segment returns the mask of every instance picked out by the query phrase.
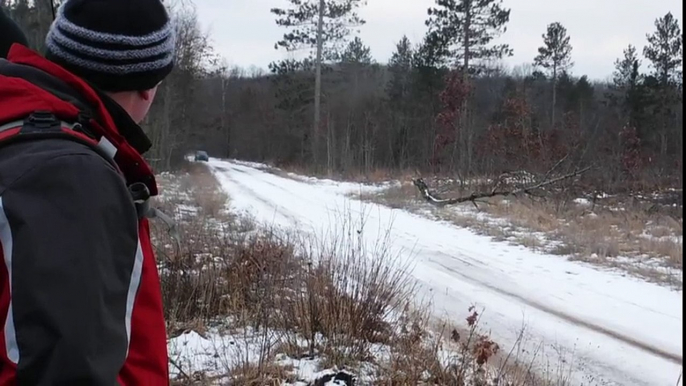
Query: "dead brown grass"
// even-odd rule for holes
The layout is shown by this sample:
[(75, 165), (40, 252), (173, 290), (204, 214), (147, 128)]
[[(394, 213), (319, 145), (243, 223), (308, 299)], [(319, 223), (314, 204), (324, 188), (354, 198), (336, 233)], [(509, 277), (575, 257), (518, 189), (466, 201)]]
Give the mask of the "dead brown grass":
[[(432, 216), (474, 229), (480, 233), (491, 236), (498, 240), (506, 240), (535, 249), (562, 255), (604, 266), (620, 268), (649, 280), (681, 287), (681, 279), (662, 268), (683, 270), (683, 220), (678, 213), (671, 209), (661, 210), (652, 204), (629, 199), (615, 198), (597, 201), (593, 206), (577, 204), (570, 200), (544, 200), (527, 197), (489, 199), (479, 204), (479, 210), (489, 214), (494, 218), (507, 220), (507, 226), (477, 218), (468, 210), (455, 210), (431, 207), (422, 201), (415, 187), (410, 183), (404, 183), (377, 194), (368, 195), (361, 198), (395, 208), (405, 208), (426, 214), (429, 210)], [(450, 195), (461, 195), (478, 188), (461, 188), (455, 185), (452, 190), (449, 186), (442, 189)], [(556, 241), (551, 247), (541, 242), (540, 234), (544, 234), (549, 241)], [(462, 208), (473, 204), (465, 203)]]
[[(370, 249), (362, 245), (352, 229), (341, 229), (341, 236), (322, 245), (311, 243), (305, 249), (296, 235), (278, 234), (225, 211), (226, 200), (209, 171), (202, 166), (193, 166), (183, 173), (159, 179), (166, 189), (158, 206), (177, 214), (181, 243), (178, 249), (163, 226), (155, 224), (153, 232), (160, 259), (160, 272), (169, 337), (174, 337), (190, 329), (202, 334), (210, 330), (259, 334), (262, 338), (258, 361), (243, 359), (237, 364), (225, 364), (223, 379), (173, 362), (181, 375), (172, 382), (176, 385), (211, 385), (229, 382), (233, 385), (273, 385), (295, 380), (287, 367), (276, 364), (276, 354), (285, 354), (292, 358), (319, 357), (323, 367), (347, 368), (355, 371), (363, 362), (374, 366), (375, 385), (439, 384), (444, 385), (564, 385), (556, 381), (530, 383), (533, 378), (516, 375), (526, 371), (510, 357), (496, 367), (490, 366), (496, 357), (502, 354), (499, 345), (478, 330), (478, 314), (472, 309), (466, 322), (450, 328), (444, 323), (437, 334), (428, 307), (416, 304), (413, 297), (414, 287), (406, 274), (383, 245)], [(222, 357), (235, 348), (219, 346), (216, 356)], [(385, 347), (389, 354), (382, 358), (373, 354), (378, 347)], [(180, 204), (195, 209), (185, 213), (176, 211)], [(497, 375), (499, 382), (491, 381)]]

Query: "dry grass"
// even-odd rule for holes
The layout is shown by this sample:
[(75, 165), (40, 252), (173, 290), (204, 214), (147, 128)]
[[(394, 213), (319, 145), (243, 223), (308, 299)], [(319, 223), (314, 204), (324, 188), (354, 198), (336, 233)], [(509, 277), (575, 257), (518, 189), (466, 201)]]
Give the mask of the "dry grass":
[[(660, 207), (648, 202), (616, 198), (599, 200), (593, 205), (578, 204), (568, 200), (544, 200), (527, 197), (489, 199), (480, 204), (478, 210), (489, 215), (490, 219), (476, 216), (476, 210), (471, 203), (462, 204), (459, 209), (431, 207), (422, 200), (412, 183), (404, 183), (377, 194), (366, 195), (364, 199), (395, 208), (405, 208), (425, 214), (429, 211), (433, 217), (473, 229), (482, 234), (551, 253), (570, 256), (575, 259), (586, 261), (599, 265), (620, 268), (649, 280), (681, 287), (680, 273), (683, 268), (683, 219), (680, 211), (670, 207)], [(467, 188), (443, 186), (444, 195), (460, 195), (473, 192)]]
[[(566, 385), (562, 377), (540, 382), (540, 377), (532, 375), (529, 364), (516, 362), (518, 355), (504, 356), (498, 345), (478, 330), (478, 314), (471, 309), (466, 321), (449, 328), (445, 322), (437, 328), (427, 306), (415, 304), (413, 284), (382, 243), (374, 248), (367, 248), (349, 225), (344, 225), (339, 237), (320, 245), (309, 243), (307, 249), (297, 235), (286, 235), (259, 228), (248, 219), (235, 216), (225, 210), (227, 197), (221, 193), (212, 175), (202, 166), (191, 166), (184, 174), (163, 176), (160, 181), (166, 188), (158, 206), (177, 215), (181, 243), (178, 249), (162, 225), (156, 224), (153, 229), (158, 255), (169, 337), (173, 338), (187, 331), (240, 334), (255, 341), (259, 351), (257, 358), (251, 358), (242, 349), (225, 343), (219, 344), (214, 355), (220, 363), (221, 377), (171, 359), (180, 376), (173, 380), (175, 385), (276, 385), (295, 380), (290, 368), (277, 363), (277, 357), (282, 354), (292, 358), (319, 358), (321, 366), (357, 371), (366, 366), (371, 367), (375, 385)], [(497, 359), (501, 364), (491, 366)]]

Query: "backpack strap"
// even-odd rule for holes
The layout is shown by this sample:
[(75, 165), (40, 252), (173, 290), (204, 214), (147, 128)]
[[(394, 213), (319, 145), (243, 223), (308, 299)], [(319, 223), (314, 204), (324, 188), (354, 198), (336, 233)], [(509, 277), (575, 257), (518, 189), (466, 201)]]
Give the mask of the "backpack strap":
[(116, 149), (107, 139), (103, 137), (98, 141), (94, 135), (90, 133), (84, 124), (88, 120), (80, 117), (77, 122), (67, 122), (59, 120), (53, 113), (45, 111), (35, 111), (25, 119), (11, 122), (0, 126), (0, 147), (24, 140), (38, 139), (61, 138), (69, 139), (78, 141), (96, 149), (102, 155), (106, 156), (110, 161), (116, 153)]
[[(88, 118), (80, 115), (78, 122), (71, 123), (59, 120), (53, 113), (46, 111), (36, 111), (25, 119), (8, 123), (0, 126), (0, 148), (13, 143), (30, 140), (36, 140), (58, 138), (72, 140), (87, 145), (107, 161), (122, 175), (123, 174), (114, 159), (118, 149), (103, 135), (99, 139), (87, 129)], [(151, 196), (149, 188), (144, 183), (136, 182), (127, 187), (135, 204), (139, 219), (149, 215), (149, 200)]]

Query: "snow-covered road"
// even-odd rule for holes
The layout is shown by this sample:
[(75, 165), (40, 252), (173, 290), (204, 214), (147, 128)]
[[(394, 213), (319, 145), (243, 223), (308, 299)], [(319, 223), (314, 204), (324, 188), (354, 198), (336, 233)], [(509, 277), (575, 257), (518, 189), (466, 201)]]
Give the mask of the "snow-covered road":
[(300, 181), (271, 174), (246, 164), (212, 159), (209, 164), (229, 196), (231, 205), (236, 209), (248, 211), (260, 221), (273, 225), (299, 228), (320, 233), (337, 228), (335, 222), (345, 216), (364, 218), (363, 235), (368, 242), (375, 243), (389, 232), (393, 248), (414, 264), (412, 273), (422, 290), (419, 296), (431, 295), (436, 307), (436, 315), (457, 321), (464, 320), (467, 308), (472, 304), (485, 308), (481, 326), (490, 329), (494, 338), (507, 351), (514, 344), (522, 326), (526, 326), (528, 353), (536, 352), (555, 369), (562, 358), (573, 371), (574, 384), (675, 386), (682, 368), (682, 293), (634, 279), (614, 272), (600, 271), (584, 264), (568, 261), (562, 257), (540, 254), (524, 248), (501, 243), (450, 224), (433, 221), (404, 211), (361, 202), (350, 198), (346, 195), (360, 189), (360, 185), (327, 181)]

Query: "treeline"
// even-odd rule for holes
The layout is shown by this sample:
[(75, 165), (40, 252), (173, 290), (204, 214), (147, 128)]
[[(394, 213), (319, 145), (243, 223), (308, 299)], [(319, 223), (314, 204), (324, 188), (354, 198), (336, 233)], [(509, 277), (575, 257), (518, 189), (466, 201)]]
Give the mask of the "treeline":
[[(377, 63), (363, 41), (350, 35), (354, 27), (365, 23), (356, 13), (360, 0), (326, 0), (322, 9), (319, 0), (288, 0), (290, 7), (272, 10), (277, 22), (287, 31), (275, 47), (289, 51), (310, 49), (309, 57), (272, 63), (267, 74), (223, 67), (200, 29), (191, 7), (173, 7), (179, 19), (178, 66), (171, 78), (162, 85), (159, 99), (146, 126), (158, 147), (149, 157), (157, 168), (170, 168), (188, 152), (201, 147), (215, 156), (230, 157), (303, 167), (319, 172), (350, 174), (367, 173), (376, 169), (409, 170), (467, 176), (522, 170), (544, 173), (564, 158), (568, 165), (594, 165), (593, 183), (608, 189), (630, 189), (682, 185), (683, 161), (683, 36), (677, 19), (670, 13), (656, 19), (654, 31), (647, 31), (644, 50), (629, 45), (617, 58), (611, 83), (592, 81), (585, 76), (572, 76), (573, 39), (562, 24), (553, 21), (542, 34), (540, 49), (531, 53), (531, 65), (506, 70), (500, 60), (513, 53), (509, 46), (492, 44), (493, 39), (503, 34), (511, 12), (498, 0), (436, 1), (427, 18), (428, 33), (419, 43), (400, 36), (389, 63)], [(321, 57), (322, 71), (319, 120), (314, 113), (319, 15), (322, 22)]]
[[(655, 31), (648, 31), (643, 52), (630, 44), (617, 59), (611, 83), (588, 80), (588, 76), (572, 76), (573, 39), (562, 24), (553, 21), (542, 34), (540, 49), (532, 54), (532, 64), (509, 70), (502, 67), (499, 60), (512, 52), (508, 46), (489, 43), (505, 29), (510, 13), (497, 1), (446, 2), (439, 0), (427, 18), (428, 32), (424, 41), (413, 43), (402, 36), (388, 64), (375, 63), (371, 52), (358, 37), (341, 46), (342, 33), (325, 48), (322, 87), (322, 117), (319, 125), (313, 129), (314, 75), (315, 55), (300, 61), (290, 60), (271, 64), (269, 75), (246, 74), (238, 70), (203, 81), (208, 98), (198, 101), (206, 116), (192, 145), (209, 149), (213, 154), (304, 167), (321, 172), (346, 173), (366, 173), (378, 168), (448, 173), (462, 177), (519, 170), (544, 173), (566, 156), (569, 165), (594, 165), (593, 182), (615, 188), (646, 188), (667, 184), (681, 186), (683, 151), (683, 116), (682, 33), (672, 13), (655, 20)], [(274, 11), (281, 26), (291, 27), (317, 15), (312, 8), (309, 13), (297, 7)], [(299, 49), (314, 44), (313, 31), (290, 29), (278, 46)], [(348, 4), (345, 25), (355, 19), (353, 1), (338, 1)], [(341, 24), (331, 28), (341, 32)]]

